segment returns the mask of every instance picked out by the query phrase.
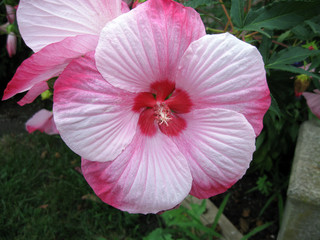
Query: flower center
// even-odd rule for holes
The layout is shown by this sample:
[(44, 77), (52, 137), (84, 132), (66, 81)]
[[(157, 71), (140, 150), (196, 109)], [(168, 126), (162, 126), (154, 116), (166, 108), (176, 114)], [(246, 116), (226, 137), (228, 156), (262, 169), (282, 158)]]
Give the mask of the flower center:
[(162, 125), (164, 122), (166, 126), (169, 126), (168, 122), (172, 119), (169, 107), (163, 102), (159, 103), (159, 102), (154, 106), (155, 118), (158, 121), (159, 125)]
[(182, 130), (186, 128), (186, 122), (180, 114), (190, 112), (192, 105), (191, 101), (187, 93), (180, 89), (175, 89), (175, 84), (167, 80), (163, 81), (155, 82), (150, 87), (150, 92), (144, 92), (140, 93), (136, 96), (132, 110), (140, 113), (138, 124), (142, 133), (148, 136), (154, 136), (159, 128), (162, 133), (163, 133), (169, 136), (178, 136)]

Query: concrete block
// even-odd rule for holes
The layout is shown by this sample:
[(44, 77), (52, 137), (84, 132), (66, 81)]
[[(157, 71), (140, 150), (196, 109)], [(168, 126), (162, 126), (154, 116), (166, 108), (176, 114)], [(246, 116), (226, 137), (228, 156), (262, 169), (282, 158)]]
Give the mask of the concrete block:
[(320, 240), (320, 126), (315, 122), (307, 121), (301, 125), (300, 129), (293, 162), (287, 195), (287, 199), (283, 219), (277, 240)]

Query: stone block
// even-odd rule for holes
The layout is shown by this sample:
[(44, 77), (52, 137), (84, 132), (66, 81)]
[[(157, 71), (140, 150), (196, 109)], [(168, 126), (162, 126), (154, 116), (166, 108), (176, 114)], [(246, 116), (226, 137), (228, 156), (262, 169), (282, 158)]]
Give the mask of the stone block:
[(287, 195), (287, 199), (283, 218), (278, 236), (278, 240), (320, 240), (320, 127), (316, 122), (308, 121), (301, 125), (300, 129), (293, 162)]

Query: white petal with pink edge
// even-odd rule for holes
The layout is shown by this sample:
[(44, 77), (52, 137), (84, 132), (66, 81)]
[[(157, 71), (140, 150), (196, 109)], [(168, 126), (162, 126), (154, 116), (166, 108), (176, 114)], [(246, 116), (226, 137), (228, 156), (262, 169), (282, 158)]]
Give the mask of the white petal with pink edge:
[(34, 54), (22, 63), (17, 70), (12, 80), (8, 84), (4, 92), (3, 101), (19, 93), (29, 90), (38, 83), (49, 80), (50, 78), (58, 76), (69, 63), (75, 58), (77, 58), (90, 51), (94, 50), (97, 44), (98, 37), (91, 35), (82, 35), (84, 36), (79, 36), (67, 38), (60, 42), (49, 45), (40, 51)]
[(265, 113), (269, 107), (271, 102), (262, 57), (256, 48), (246, 43), (227, 33), (224, 34), (208, 35), (192, 43), (181, 60), (178, 73), (175, 77), (176, 87), (181, 88), (187, 91), (196, 108), (205, 108), (209, 107), (230, 109), (238, 112), (244, 115), (253, 127), (258, 136), (263, 126), (262, 121)]
[(121, 0), (74, 0), (70, 1), (60, 0), (20, 0), (19, 6), (17, 12), (17, 18), (20, 32), (27, 45), (35, 52), (52, 43), (58, 42), (68, 37), (79, 35), (98, 35), (105, 24), (121, 14)]
[(72, 61), (56, 81), (54, 88), (54, 104), (53, 109), (55, 122), (62, 138), (72, 150), (84, 158), (99, 162), (114, 160), (125, 148), (131, 141), (135, 133), (139, 115), (131, 110), (133, 103), (134, 94), (115, 88), (106, 82), (95, 68), (95, 64), (92, 52), (86, 56)]
[(26, 123), (26, 128), (29, 133), (31, 133), (37, 130), (38, 130), (45, 133), (49, 135), (58, 134), (59, 134), (53, 119), (53, 115), (52, 112), (45, 109), (41, 109), (41, 110), (34, 114)]
[(156, 213), (165, 210), (171, 209), (181, 203), (184, 198), (188, 195), (191, 187), (192, 180), (187, 161), (169, 137), (159, 132), (154, 136), (150, 138), (146, 137), (138, 130), (136, 135), (132, 142), (118, 158), (112, 162), (102, 163), (82, 160), (82, 171), (84, 176), (97, 195), (105, 202), (121, 210), (133, 213)]
[(199, 198), (207, 198), (216, 195), (225, 191), (244, 175), (252, 159), (252, 155), (255, 150), (255, 134), (251, 126), (243, 115), (230, 110), (220, 109), (200, 109), (181, 115), (187, 121), (187, 128), (177, 137), (173, 137), (172, 139), (188, 161), (193, 180), (191, 194)]
[(186, 8), (182, 5), (170, 0), (149, 0), (126, 14), (120, 16), (105, 26), (101, 33), (96, 53), (97, 68), (108, 82), (115, 86), (128, 91), (137, 92), (149, 91), (151, 83), (170, 79), (181, 57), (191, 42), (205, 35), (205, 31), (204, 26), (198, 13), (193, 8)]
[(320, 120), (320, 90), (316, 89), (315, 88), (314, 93), (304, 92), (303, 95), (306, 98), (307, 102), (308, 105), (312, 113), (315, 114)]

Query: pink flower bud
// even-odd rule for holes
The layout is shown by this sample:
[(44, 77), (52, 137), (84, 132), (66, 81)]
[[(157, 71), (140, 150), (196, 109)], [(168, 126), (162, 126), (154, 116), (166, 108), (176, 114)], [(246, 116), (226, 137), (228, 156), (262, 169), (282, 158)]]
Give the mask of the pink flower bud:
[(14, 23), (16, 16), (16, 14), (15, 16), (16, 11), (14, 7), (10, 5), (5, 5), (6, 9), (8, 22), (11, 24)]
[(15, 55), (16, 54), (17, 44), (17, 38), (15, 34), (11, 32), (11, 33), (8, 34), (7, 38), (7, 42), (6, 47), (9, 57), (11, 57)]

